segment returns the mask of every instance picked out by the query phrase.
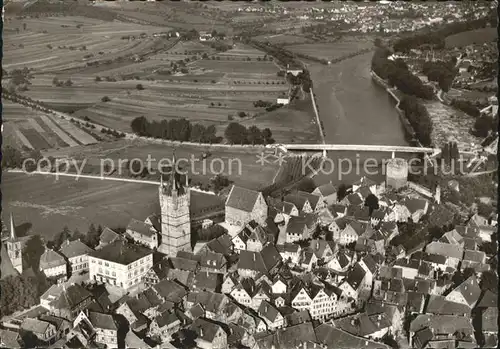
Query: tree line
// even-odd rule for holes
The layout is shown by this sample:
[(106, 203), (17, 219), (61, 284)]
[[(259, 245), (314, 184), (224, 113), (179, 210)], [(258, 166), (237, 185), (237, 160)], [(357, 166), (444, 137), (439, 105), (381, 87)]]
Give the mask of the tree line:
[(157, 121), (149, 121), (143, 116), (134, 119), (131, 123), (131, 128), (133, 132), (140, 136), (158, 138), (177, 141), (208, 143), (221, 143), (221, 138), (216, 136), (216, 129), (215, 125), (205, 126), (201, 124), (193, 124), (189, 121), (183, 118), (181, 119), (177, 119)]
[(439, 86), (444, 92), (448, 92), (458, 71), (455, 67), (456, 62), (456, 58), (454, 56), (453, 59), (448, 62), (438, 61), (428, 61), (423, 64), (422, 71), (427, 77), (431, 81), (438, 82)]
[(430, 118), (429, 114), (426, 108), (415, 96), (409, 95), (404, 95), (400, 101), (399, 106), (405, 113), (406, 117), (412, 126), (419, 141), (425, 146), (430, 146), (432, 143), (431, 137), (432, 129), (432, 122)]
[(228, 141), (232, 144), (272, 144), (276, 141), (272, 138), (272, 133), (270, 129), (266, 128), (262, 130), (254, 125), (253, 125), (248, 128), (236, 122), (231, 122), (226, 128), (224, 135)]
[(429, 100), (434, 99), (434, 92), (432, 87), (426, 85), (416, 76), (410, 72), (406, 63), (401, 59), (391, 60), (387, 58), (392, 54), (390, 50), (379, 46), (376, 50), (372, 58), (371, 64), (371, 68), (378, 76), (387, 81), (391, 87), (396, 87), (402, 92), (408, 95), (413, 95), (417, 97)]

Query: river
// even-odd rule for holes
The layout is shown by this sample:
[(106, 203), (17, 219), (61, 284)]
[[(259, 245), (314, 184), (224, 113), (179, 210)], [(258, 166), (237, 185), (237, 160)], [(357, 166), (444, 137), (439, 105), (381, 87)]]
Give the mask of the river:
[[(409, 145), (405, 138), (404, 131), (395, 108), (395, 103), (388, 96), (387, 92), (371, 80), (370, 69), (372, 53), (368, 52), (329, 66), (315, 63), (307, 65), (312, 79), (320, 118), (324, 126), (325, 136), (325, 142), (333, 144), (401, 145)], [(325, 173), (315, 177), (315, 182), (319, 184), (331, 181), (336, 184), (353, 182), (364, 174), (379, 180), (383, 178), (379, 171), (375, 175), (373, 167), (367, 166), (368, 171), (354, 162), (352, 171), (347, 174), (339, 175), (338, 164), (344, 158), (344, 164), (349, 160), (354, 161), (358, 158), (361, 164), (370, 157), (379, 163), (381, 159), (390, 158), (392, 154), (386, 153), (379, 153), (329, 152), (328, 156), (338, 168), (333, 170), (328, 162), (325, 166)], [(342, 172), (349, 172), (348, 164), (342, 166)]]

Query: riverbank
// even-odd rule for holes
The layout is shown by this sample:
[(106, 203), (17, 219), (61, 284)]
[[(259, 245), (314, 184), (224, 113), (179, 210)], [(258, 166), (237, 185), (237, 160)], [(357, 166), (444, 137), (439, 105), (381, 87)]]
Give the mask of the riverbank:
[(322, 144), (326, 144), (325, 140), (325, 136), (322, 122), (321, 122), (318, 109), (316, 103), (315, 96), (312, 88), (310, 88), (310, 95), (311, 101), (315, 115), (316, 115), (316, 123), (317, 123), (321, 139)]
[(410, 144), (415, 146), (422, 147), (422, 145), (416, 136), (416, 133), (406, 116), (405, 112), (399, 107), (400, 103), (400, 99), (395, 93), (396, 89), (390, 87), (388, 83), (374, 72), (370, 71), (371, 76), (373, 81), (379, 86), (383, 88), (387, 91), (389, 95), (396, 103), (395, 108), (397, 112), (403, 128), (405, 132), (405, 136)]

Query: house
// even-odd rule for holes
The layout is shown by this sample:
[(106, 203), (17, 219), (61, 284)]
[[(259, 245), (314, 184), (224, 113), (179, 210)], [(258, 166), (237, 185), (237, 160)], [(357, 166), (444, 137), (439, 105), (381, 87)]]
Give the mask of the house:
[(131, 219), (129, 223), (126, 228), (126, 234), (135, 241), (146, 246), (151, 249), (155, 249), (159, 246), (157, 230), (153, 226), (135, 219)]
[(285, 323), (289, 326), (293, 326), (301, 324), (307, 322), (311, 322), (312, 320), (310, 315), (308, 311), (307, 310), (304, 310), (300, 311), (296, 311), (292, 313), (285, 315)]
[(306, 198), (310, 205), (313, 212), (318, 213), (322, 210), (326, 208), (327, 206), (322, 195), (314, 194), (302, 191), (298, 191), (297, 194), (298, 195), (303, 197)]
[(345, 205), (339, 204), (335, 204), (329, 208), (330, 211), (339, 218), (345, 217), (347, 214), (347, 206)]
[(159, 339), (163, 342), (169, 342), (172, 338), (172, 334), (176, 333), (180, 329), (182, 322), (173, 310), (169, 310), (164, 312), (153, 319), (149, 327), (148, 336)]
[(226, 274), (227, 264), (226, 258), (222, 254), (209, 251), (205, 251), (197, 255), (198, 259), (199, 259), (200, 269), (201, 272), (206, 272)]
[(430, 294), (425, 311), (426, 314), (447, 315), (455, 315), (467, 317), (470, 317), (471, 313), (471, 310), (468, 305), (461, 303), (447, 300), (445, 296)]
[(347, 276), (344, 280), (339, 286), (342, 291), (346, 297), (351, 297), (349, 298), (357, 299), (361, 290), (363, 289), (363, 282), (365, 278), (366, 272), (359, 263), (356, 263), (352, 269), (348, 272)]
[(442, 264), (438, 265), (436, 262), (436, 267), (444, 271), (448, 267), (452, 268), (457, 269), (459, 263), (463, 257), (463, 249), (460, 245), (454, 244), (450, 244), (433, 241), (426, 246), (425, 251), (427, 255), (441, 256), (445, 260), (444, 269)]
[(309, 249), (314, 253), (318, 260), (322, 259), (321, 260), (326, 263), (330, 261), (334, 256), (335, 251), (336, 253), (336, 244), (331, 241), (327, 241), (318, 239), (314, 239), (309, 242)]
[(20, 334), (17, 332), (5, 329), (0, 329), (0, 347), (7, 348), (20, 348), (24, 347), (24, 343), (22, 341)]
[(155, 214), (148, 216), (144, 222), (145, 223), (151, 227), (157, 232), (160, 233), (161, 231), (161, 216), (156, 214)]
[(348, 206), (359, 206), (364, 204), (364, 201), (361, 195), (357, 192), (353, 193), (352, 193), (343, 198), (340, 202), (341, 205)]
[(307, 239), (309, 236), (306, 222), (300, 217), (293, 216), (288, 222), (286, 226), (286, 242), (289, 243), (293, 243), (293, 242)]
[(207, 291), (195, 291), (188, 294), (184, 305), (185, 309), (189, 309), (198, 304), (203, 308), (205, 312), (205, 316), (210, 319), (218, 320), (219, 319), (224, 319), (224, 310), (226, 306), (229, 302), (229, 298), (223, 294)]
[(339, 319), (333, 321), (335, 327), (347, 332), (353, 335), (370, 339), (379, 340), (387, 334), (391, 327), (391, 323), (385, 313), (381, 313), (372, 315), (369, 315), (365, 312), (361, 313)]
[(95, 339), (96, 343), (100, 343), (112, 348), (117, 347), (118, 343), (118, 327), (113, 318), (112, 315), (89, 311), (88, 314), (88, 320), (92, 325), (96, 333)]
[(157, 284), (152, 287), (159, 297), (166, 301), (171, 302), (175, 304), (180, 303), (186, 298), (187, 293), (184, 287), (177, 282), (166, 279), (161, 281)]
[(343, 250), (341, 251), (340, 251), (328, 262), (327, 267), (337, 272), (346, 272), (350, 266), (353, 259), (353, 257), (352, 253), (348, 250)]
[(470, 250), (465, 250), (463, 258), (460, 267), (463, 272), (466, 268), (471, 268), (479, 272), (483, 271), (488, 270), (490, 266), (486, 263), (487, 258), (486, 253), (482, 251)]
[(78, 272), (89, 271), (88, 256), (93, 250), (79, 240), (72, 241), (66, 240), (63, 244), (60, 249), (60, 253), (68, 260), (71, 272), (73, 274)]
[(339, 298), (341, 298), (342, 292), (339, 288), (333, 286), (325, 283), (325, 287), (314, 284), (310, 287), (311, 304), (309, 310), (310, 315), (314, 319), (319, 319), (324, 320), (339, 312), (339, 308), (337, 307)]
[(129, 330), (126, 335), (125, 338), (125, 349), (132, 349), (136, 348), (147, 349), (153, 348), (149, 345), (142, 339), (138, 336), (131, 330)]
[(83, 310), (87, 308), (93, 301), (93, 294), (79, 284), (72, 284), (68, 287), (64, 284), (60, 285), (52, 285), (40, 298), (40, 305), (50, 311), (56, 316), (64, 318), (71, 321)]
[(308, 311), (312, 302), (312, 299), (307, 289), (303, 283), (299, 282), (293, 288), (290, 295), (291, 303), (292, 307), (299, 311), (306, 310)]
[(340, 245), (344, 245), (344, 246), (357, 241), (359, 237), (363, 234), (366, 228), (366, 224), (364, 224), (348, 218), (349, 217), (345, 217), (336, 221), (337, 224), (342, 230), (333, 233), (333, 241)]
[(308, 197), (297, 194), (299, 193), (295, 193), (293, 194), (289, 194), (284, 197), (283, 201), (293, 205), (298, 209), (299, 213), (303, 212), (304, 213), (312, 213), (313, 209), (311, 204), (308, 199)]
[(361, 187), (367, 187), (372, 192), (370, 193), (376, 194), (377, 184), (376, 182), (370, 179), (365, 176), (363, 176), (357, 181), (352, 185), (352, 191), (354, 192), (358, 191)]
[(90, 267), (89, 274), (91, 280), (107, 283), (124, 289), (128, 289), (142, 281), (143, 278), (151, 268), (153, 264), (152, 251), (143, 246), (130, 244), (120, 240), (115, 241), (94, 252), (89, 255), (89, 263)]
[[(148, 322), (148, 318), (152, 317), (156, 312), (158, 305), (153, 305), (146, 297), (142, 297), (136, 296), (126, 300), (126, 301), (119, 305), (115, 312), (125, 317), (129, 324), (131, 329), (136, 331), (140, 331), (146, 329)], [(147, 314), (148, 316), (144, 315)]]
[(219, 291), (222, 283), (222, 274), (205, 271), (199, 271), (194, 277), (191, 288), (193, 289), (200, 290)]
[(470, 277), (463, 282), (453, 290), (446, 296), (446, 300), (463, 304), (467, 305), (469, 308), (473, 308), (478, 301), (481, 294), (481, 290), (479, 286), (479, 283), (475, 275), (471, 275)]
[(302, 258), (300, 262), (300, 266), (309, 272), (317, 265), (318, 261), (318, 259), (314, 253), (308, 250), (305, 250), (302, 256)]
[(285, 105), (289, 104), (289, 100), (290, 102), (289, 98), (277, 98), (277, 102), (276, 103), (278, 104)]
[(312, 194), (316, 195), (321, 196), (327, 205), (328, 207), (337, 203), (337, 188), (330, 183), (327, 183), (322, 185), (315, 188)]
[(405, 198), (403, 201), (403, 205), (407, 208), (410, 213), (412, 219), (415, 223), (419, 222), (422, 217), (423, 216), (428, 213), (427, 212), (429, 207), (429, 203), (427, 200), (414, 198)]
[(283, 278), (283, 277), (279, 275), (275, 277), (271, 286), (272, 293), (275, 294), (285, 294), (287, 291), (287, 284)]
[(223, 281), (221, 289), (221, 292), (226, 294), (231, 292), (238, 283), (238, 279), (237, 278), (234, 274), (230, 273), (228, 274), (226, 274)]
[(276, 247), (279, 252), (281, 256), (283, 261), (287, 261), (290, 260), (290, 262), (294, 264), (298, 264), (301, 254), (302, 249), (301, 248), (298, 244), (290, 243), (286, 243), (282, 245), (277, 245)]
[(202, 318), (198, 318), (188, 327), (197, 334), (197, 338), (195, 339), (197, 347), (204, 349), (223, 349), (227, 348), (227, 334), (220, 325), (207, 319)]
[(69, 332), (72, 327), (72, 323), (66, 319), (50, 315), (43, 314), (39, 316), (39, 320), (47, 322), (53, 325), (55, 325), (54, 326), (56, 330), (56, 334), (55, 339), (58, 340), (65, 337)]
[(266, 301), (270, 302), (271, 300), (272, 294), (272, 290), (268, 283), (264, 281), (263, 281), (259, 283), (258, 284), (252, 297), (251, 308), (257, 311), (257, 310), (262, 302), (262, 301)]
[(269, 237), (266, 231), (259, 225), (255, 225), (253, 228), (251, 225), (247, 224), (239, 234), (233, 238), (233, 243), (235, 247), (235, 251), (238, 253), (242, 250), (247, 250), (256, 252), (260, 252), (265, 244), (269, 241)]
[(251, 307), (252, 303), (252, 299), (254, 295), (256, 290), (256, 286), (254, 280), (250, 278), (242, 279), (239, 284), (234, 287), (230, 294), (233, 298), (235, 300), (240, 304), (246, 307)]
[(55, 326), (48, 322), (36, 319), (26, 317), (23, 320), (20, 327), (21, 330), (29, 332), (36, 336), (40, 341), (47, 343), (51, 343), (56, 338), (57, 332)]
[(277, 308), (267, 301), (265, 300), (261, 302), (257, 312), (261, 318), (263, 318), (267, 325), (270, 330), (273, 331), (284, 326), (284, 318)]
[(258, 273), (265, 274), (274, 274), (278, 266), (281, 261), (281, 257), (275, 246), (272, 244), (268, 244), (261, 252), (241, 251), (237, 265), (238, 273), (243, 277), (255, 277)]
[(145, 274), (143, 278), (143, 282), (144, 282), (146, 287), (149, 287), (159, 282), (163, 279), (167, 278), (169, 270), (171, 270), (171, 265), (169, 259), (162, 259), (157, 263)]
[(66, 262), (63, 256), (57, 252), (51, 249), (46, 248), (44, 252), (40, 258), (40, 262), (39, 267), (41, 272), (42, 270), (46, 277), (51, 278), (55, 278), (63, 280), (67, 280), (67, 269)]
[(416, 343), (417, 334), (420, 331), (427, 331), (428, 334), (421, 336), (427, 339), (423, 340), (419, 340), (421, 346), (434, 339), (445, 340), (457, 340), (456, 335), (459, 334), (462, 341), (475, 342), (474, 335), (474, 330), (469, 317), (453, 315), (420, 314), (410, 323), (409, 334), (409, 344), (412, 348)]
[(102, 232), (99, 239), (99, 244), (96, 248), (96, 249), (100, 249), (107, 245), (124, 238), (121, 235), (106, 227)]
[(230, 224), (238, 226), (243, 226), (247, 223), (253, 220), (264, 226), (266, 223), (268, 208), (267, 204), (261, 192), (256, 191), (240, 187), (233, 185), (230, 191), (225, 204), (225, 220)]

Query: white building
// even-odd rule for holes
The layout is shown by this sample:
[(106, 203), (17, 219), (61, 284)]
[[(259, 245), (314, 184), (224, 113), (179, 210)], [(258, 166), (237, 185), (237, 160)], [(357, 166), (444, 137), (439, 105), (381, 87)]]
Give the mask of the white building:
[(88, 256), (93, 250), (79, 240), (73, 241), (66, 240), (61, 247), (59, 251), (62, 255), (68, 259), (70, 269), (72, 273), (84, 271), (89, 269), (88, 260)]
[(94, 252), (89, 256), (89, 276), (91, 280), (105, 282), (122, 288), (127, 289), (141, 282), (143, 277), (153, 265), (153, 260), (152, 251), (143, 246), (130, 244), (122, 241), (116, 241)]
[(39, 267), (41, 271), (43, 271), (46, 277), (50, 277), (57, 278), (66, 279), (67, 275), (67, 266), (64, 257), (55, 251), (51, 249), (46, 249), (40, 258), (40, 262)]

